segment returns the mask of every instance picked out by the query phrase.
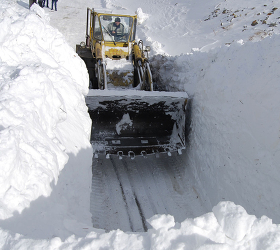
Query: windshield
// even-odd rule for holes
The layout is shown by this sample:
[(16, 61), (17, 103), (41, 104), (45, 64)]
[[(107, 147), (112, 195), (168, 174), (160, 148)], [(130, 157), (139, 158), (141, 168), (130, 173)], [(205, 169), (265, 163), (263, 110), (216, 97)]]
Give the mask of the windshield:
[[(105, 41), (127, 42), (129, 40), (132, 27), (133, 27), (133, 18), (131, 17), (113, 16), (105, 15), (101, 15), (100, 17), (100, 21), (102, 29), (103, 37)], [(130, 37), (133, 37), (133, 33), (132, 36)]]

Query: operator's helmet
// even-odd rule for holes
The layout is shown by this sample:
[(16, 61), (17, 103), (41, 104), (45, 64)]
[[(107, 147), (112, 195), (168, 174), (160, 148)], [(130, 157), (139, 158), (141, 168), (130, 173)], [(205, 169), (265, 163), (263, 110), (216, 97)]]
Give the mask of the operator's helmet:
[(118, 17), (116, 17), (115, 20), (115, 22), (120, 22), (120, 18)]

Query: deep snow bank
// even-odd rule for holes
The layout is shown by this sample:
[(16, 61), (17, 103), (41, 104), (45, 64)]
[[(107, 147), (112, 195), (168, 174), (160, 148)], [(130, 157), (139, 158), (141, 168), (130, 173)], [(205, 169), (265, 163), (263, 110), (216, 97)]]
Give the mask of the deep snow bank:
[(221, 200), (230, 200), (245, 207), (247, 211), (258, 216), (267, 215), (276, 223), (280, 222), (280, 198), (279, 194), (280, 184), (279, 180), (280, 146), (279, 126), (280, 122), (279, 110), (280, 102), (279, 95), (280, 91), (279, 82), (280, 62), (277, 56), (280, 52), (279, 35), (275, 35), (258, 42), (248, 42), (243, 44), (242, 40), (234, 43), (230, 46), (225, 46), (205, 53), (195, 50), (191, 54), (174, 57), (168, 57), (156, 56), (153, 61), (154, 66), (159, 68), (160, 81), (171, 89), (179, 89), (187, 91), (192, 97), (192, 132), (188, 154), (189, 162), (197, 179), (203, 187), (205, 196), (210, 199), (211, 207)]
[[(84, 216), (83, 209), (88, 213), (91, 178), (91, 147), (89, 141), (91, 122), (87, 112), (84, 97), (88, 90), (88, 75), (84, 64), (71, 47), (67, 45), (62, 35), (48, 24), (49, 19), (41, 8), (34, 4), (30, 11), (21, 7), (15, 1), (11, 6), (11, 1), (5, 1), (1, 3), (0, 36), (0, 143), (0, 219), (4, 220), (14, 215), (18, 220), (8, 223), (9, 220), (3, 221), (1, 225), (10, 229), (12, 224), (28, 223), (28, 219), (24, 221), (22, 214), (29, 213), (30, 219), (36, 220), (37, 215), (39, 221), (32, 223), (35, 229), (40, 223), (49, 223), (50, 216), (43, 216), (47, 208), (54, 218), (56, 216), (51, 212), (71, 214), (73, 220), (77, 216)], [(36, 203), (30, 204), (37, 199), (40, 198), (41, 202), (38, 209), (34, 209)], [(81, 197), (80, 192), (84, 189), (85, 196)], [(59, 175), (62, 170), (64, 171), (62, 176)], [(49, 197), (46, 201), (42, 197)], [(29, 231), (22, 226), (22, 230)], [(49, 229), (51, 235), (54, 233)], [(83, 178), (78, 178), (80, 174)], [(55, 203), (51, 204), (50, 200)]]
[(259, 219), (252, 215), (248, 215), (242, 207), (230, 202), (222, 202), (213, 208), (213, 212), (208, 213), (194, 219), (187, 219), (181, 223), (176, 223), (171, 215), (154, 215), (149, 221), (153, 228), (144, 233), (127, 233), (117, 230), (106, 233), (102, 230), (93, 229), (85, 238), (77, 238), (73, 235), (64, 241), (57, 237), (50, 240), (35, 240), (19, 235), (14, 236), (4, 231), (0, 230), (0, 236), (6, 241), (0, 241), (0, 245), (2, 249), (83, 249), (129, 249), (138, 250), (149, 249), (153, 250), (168, 249), (208, 249), (223, 250), (228, 249), (232, 250), (236, 249), (279, 249), (280, 245), (280, 230), (279, 226), (272, 224), (271, 220), (264, 216)]
[(212, 190), (207, 195), (211, 200), (213, 205), (222, 200), (230, 200), (245, 207), (248, 212), (258, 216), (267, 215), (276, 223), (280, 223), (280, 217), (279, 213), (280, 205), (279, 195), (280, 183), (278, 178), (280, 174), (279, 166), (280, 160), (280, 138), (279, 129), (280, 119), (279, 112), (280, 100), (278, 96), (280, 92), (279, 82), (280, 62), (276, 55), (280, 53), (279, 38), (278, 34), (257, 43), (248, 42), (243, 45), (239, 43), (218, 50), (211, 57), (211, 62), (207, 68), (201, 68), (201, 78), (196, 85), (193, 102), (193, 132), (192, 143), (189, 157), (191, 165), (195, 167), (194, 171), (206, 190)]

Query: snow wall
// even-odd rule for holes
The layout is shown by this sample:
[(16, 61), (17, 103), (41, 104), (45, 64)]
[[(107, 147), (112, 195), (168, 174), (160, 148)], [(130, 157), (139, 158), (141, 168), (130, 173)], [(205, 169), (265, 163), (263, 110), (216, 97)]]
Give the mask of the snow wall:
[(280, 161), (280, 115), (279, 111), (280, 103), (278, 96), (280, 92), (279, 79), (280, 63), (276, 55), (279, 53), (279, 36), (277, 35), (257, 43), (249, 42), (242, 45), (238, 43), (232, 44), (229, 48), (223, 47), (216, 55), (214, 54), (208, 67), (202, 69), (201, 78), (196, 86), (193, 104), (193, 134), (191, 140), (192, 144), (189, 156), (191, 166), (195, 166), (195, 171), (198, 178), (206, 190), (211, 190), (211, 193), (206, 193), (213, 205), (222, 200), (230, 200), (245, 207), (248, 212), (258, 216), (267, 215), (276, 223), (280, 223), (280, 216), (279, 212), (280, 204), (279, 193), (280, 183), (278, 178), (280, 173), (279, 165)]
[[(1, 3), (0, 56), (0, 91), (0, 164), (1, 168), (0, 177), (0, 214), (1, 226), (9, 228), (17, 224), (18, 232), (34, 231), (37, 236), (45, 235), (46, 230), (51, 234), (63, 226), (64, 220), (90, 221), (89, 204), (89, 198), (80, 194), (89, 193), (91, 188), (91, 158), (92, 150), (89, 140), (91, 128), (91, 121), (88, 114), (84, 96), (88, 91), (88, 74), (83, 62), (73, 50), (65, 41), (62, 34), (48, 25), (49, 20), (42, 9), (36, 5), (29, 11), (21, 7), (16, 3), (12, 8), (10, 1)], [(46, 229), (34, 230), (39, 223), (47, 224)], [(56, 220), (55, 225), (50, 221)]]
[(191, 54), (168, 58), (161, 56), (156, 56), (153, 62), (154, 66), (163, 65), (159, 70), (160, 81), (166, 84), (171, 84), (170, 89), (178, 89), (187, 91), (192, 98), (192, 119), (190, 139), (190, 143), (187, 153), (189, 164), (197, 180), (204, 189), (204, 200), (210, 200), (211, 207), (223, 200), (230, 200), (245, 207), (247, 211), (258, 216), (267, 215), (276, 223), (280, 223), (280, 196), (278, 191), (280, 187), (279, 177), (280, 171), (279, 167), (280, 161), (280, 115), (279, 111), (280, 103), (278, 96), (280, 92), (279, 79), (280, 65), (278, 55), (280, 50), (278, 34), (258, 42), (249, 42), (245, 43), (241, 40), (230, 45), (215, 49), (206, 53), (194, 50)]
[[(95, 249), (107, 247), (109, 249), (182, 249), (190, 246), (196, 249), (238, 249), (244, 245), (275, 249), (279, 247), (280, 231), (278, 226), (265, 216), (259, 219), (252, 215), (248, 215), (242, 207), (230, 202), (223, 202), (214, 207), (212, 212), (193, 219), (187, 219), (179, 224), (169, 215), (156, 215), (148, 221), (154, 227), (146, 233), (125, 233), (118, 230), (106, 233), (102, 230), (90, 228), (89, 199), (91, 176), (90, 170), (92, 151), (89, 144), (90, 122), (84, 100), (87, 90), (88, 79), (85, 66), (73, 50), (68, 46), (60, 33), (48, 25), (48, 18), (41, 9), (35, 6), (29, 12), (15, 8), (4, 2), (1, 7), (0, 53), (1, 127), (0, 135), (1, 195), (1, 214), (0, 226), (6, 230), (0, 229), (0, 244), (2, 249), (47, 249), (62, 248)], [(278, 51), (277, 36), (258, 43), (237, 44), (207, 53), (196, 51), (189, 55), (166, 58), (162, 70), (172, 76), (172, 82), (177, 82), (180, 89), (187, 91), (193, 98), (191, 143), (188, 149), (188, 157), (197, 181), (202, 183), (205, 197), (208, 196), (213, 206), (221, 200), (232, 200), (258, 215), (265, 214), (277, 219), (275, 207), (279, 207), (275, 190), (279, 190), (276, 165), (279, 161), (277, 154), (279, 150), (279, 115), (276, 108), (280, 105), (276, 96), (278, 67), (277, 57), (273, 57)], [(259, 46), (273, 48), (270, 52), (259, 50)]]

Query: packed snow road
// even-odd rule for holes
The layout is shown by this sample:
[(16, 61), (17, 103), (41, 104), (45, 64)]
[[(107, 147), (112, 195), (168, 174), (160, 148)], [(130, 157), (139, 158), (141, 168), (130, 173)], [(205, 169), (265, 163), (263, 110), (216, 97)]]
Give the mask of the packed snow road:
[(205, 213), (205, 205), (202, 200), (191, 179), (187, 180), (183, 178), (188, 170), (185, 163), (186, 155), (176, 155), (168, 156), (164, 154), (157, 158), (155, 156), (141, 157), (137, 157), (133, 160), (126, 157), (120, 160), (117, 156), (111, 156), (109, 160), (102, 156), (97, 159), (93, 159), (92, 172), (93, 179), (92, 180), (91, 208), (93, 227), (103, 229), (109, 231), (113, 229), (120, 229), (124, 231), (143, 232), (151, 227), (146, 220), (157, 214), (172, 214), (177, 222), (181, 222), (188, 217), (195, 217)]

